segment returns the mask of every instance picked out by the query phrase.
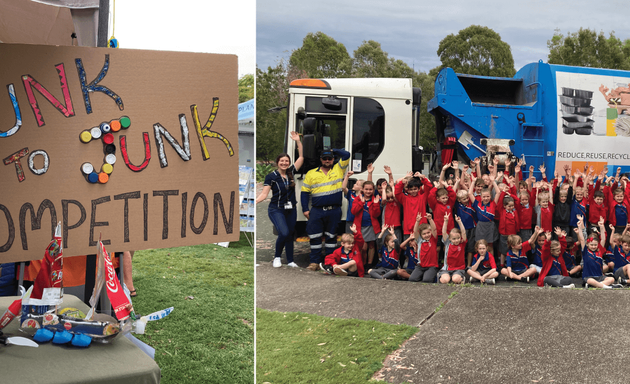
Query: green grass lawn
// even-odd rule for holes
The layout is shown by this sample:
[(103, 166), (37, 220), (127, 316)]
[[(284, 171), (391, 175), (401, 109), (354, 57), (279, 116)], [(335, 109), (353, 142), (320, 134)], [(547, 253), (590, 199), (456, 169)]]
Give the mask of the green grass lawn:
[(296, 312), (283, 313), (257, 309), (257, 383), (366, 383), (380, 369), (386, 356), (393, 352), (407, 339), (417, 332), (418, 328), (405, 325), (393, 325), (376, 322), (351, 319), (336, 319)]
[(212, 244), (187, 247), (138, 251), (133, 258), (133, 278), (138, 295), (133, 301), (135, 311), (143, 315), (173, 306), (173, 312), (166, 318), (148, 323), (145, 335), (136, 336), (156, 349), (155, 360), (161, 369), (162, 383), (254, 383), (254, 251), (242, 233), (241, 239), (227, 248)]

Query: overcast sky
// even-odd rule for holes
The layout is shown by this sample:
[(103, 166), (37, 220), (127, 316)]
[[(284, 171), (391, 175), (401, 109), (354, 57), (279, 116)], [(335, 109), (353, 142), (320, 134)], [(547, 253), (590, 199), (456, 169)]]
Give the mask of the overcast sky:
[(380, 43), (382, 48), (391, 57), (405, 61), (410, 67), (426, 72), (441, 64), (437, 55), (438, 44), (443, 38), (473, 24), (487, 26), (501, 35), (502, 40), (510, 44), (517, 71), (526, 64), (540, 60), (546, 61), (548, 53), (547, 42), (553, 35), (556, 27), (564, 34), (578, 31), (580, 27), (604, 32), (607, 37), (612, 30), (622, 40), (630, 38), (630, 18), (626, 1), (617, 0), (599, 1), (574, 0), (570, 1), (451, 0), (445, 1), (410, 0), (397, 1), (353, 0), (334, 1), (326, 0), (257, 0), (257, 66), (262, 69), (275, 65), (281, 57), (288, 58), (292, 50), (299, 48), (307, 33), (321, 31), (344, 45), (350, 55), (365, 41), (374, 40)]
[[(110, 19), (110, 24), (115, 28), (114, 35), (119, 40), (121, 48), (129, 48), (213, 53), (229, 53), (238, 55), (239, 78), (246, 74), (254, 74), (255, 66), (256, 0), (223, 1), (191, 0), (180, 0), (159, 5), (156, 1), (142, 0), (115, 2), (115, 21)], [(114, 13), (112, 1), (109, 10)]]

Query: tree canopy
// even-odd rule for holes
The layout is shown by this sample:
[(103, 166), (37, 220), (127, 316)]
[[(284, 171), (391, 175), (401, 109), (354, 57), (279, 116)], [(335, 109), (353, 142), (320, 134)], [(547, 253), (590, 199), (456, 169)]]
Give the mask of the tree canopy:
[(549, 50), (548, 63), (554, 64), (615, 69), (630, 70), (630, 38), (622, 42), (612, 31), (607, 39), (603, 31), (598, 33), (589, 29), (580, 28), (578, 32), (569, 33), (565, 36), (557, 29), (553, 36), (547, 43)]
[(308, 33), (303, 40), (303, 46), (293, 51), (289, 60), (289, 65), (295, 68), (305, 71), (308, 77), (313, 78), (328, 78), (345, 77), (349, 76), (352, 62), (350, 57), (344, 45), (338, 42), (332, 38), (321, 32), (314, 33)]
[(442, 63), (439, 69), (450, 67), (457, 73), (486, 76), (513, 77), (516, 72), (510, 46), (501, 40), (500, 35), (490, 28), (476, 25), (472, 25), (459, 31), (458, 35), (450, 34), (440, 42), (437, 53)]
[(286, 124), (286, 109), (277, 110), (274, 113), (268, 111), (277, 107), (286, 107), (288, 100), (288, 90), (290, 82), (296, 79), (307, 77), (304, 71), (293, 67), (284, 60), (280, 60), (275, 67), (269, 67), (266, 71), (256, 68), (256, 158), (268, 163), (274, 160), (277, 155), (283, 152), (285, 130)]
[(239, 96), (239, 103), (247, 101), (254, 98), (254, 74), (246, 74), (238, 80)]

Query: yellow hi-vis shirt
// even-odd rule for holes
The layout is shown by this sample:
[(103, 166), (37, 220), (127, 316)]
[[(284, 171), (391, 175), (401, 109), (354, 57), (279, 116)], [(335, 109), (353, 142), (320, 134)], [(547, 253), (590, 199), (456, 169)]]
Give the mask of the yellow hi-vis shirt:
[(345, 172), (351, 159), (349, 158), (345, 160), (340, 160), (331, 168), (327, 174), (321, 171), (320, 167), (310, 170), (306, 175), (303, 182), (301, 198), (302, 208), (304, 212), (309, 210), (308, 199), (310, 194), (312, 205), (315, 207), (321, 207), (335, 205), (341, 205), (343, 196), (342, 189), (342, 184)]

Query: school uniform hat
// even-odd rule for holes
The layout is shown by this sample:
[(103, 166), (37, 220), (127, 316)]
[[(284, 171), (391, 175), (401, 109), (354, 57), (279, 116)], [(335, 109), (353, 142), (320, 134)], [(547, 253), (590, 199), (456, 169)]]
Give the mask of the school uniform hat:
[(334, 157), (334, 155), (332, 151), (328, 149), (326, 149), (321, 152), (320, 158), (329, 157)]

